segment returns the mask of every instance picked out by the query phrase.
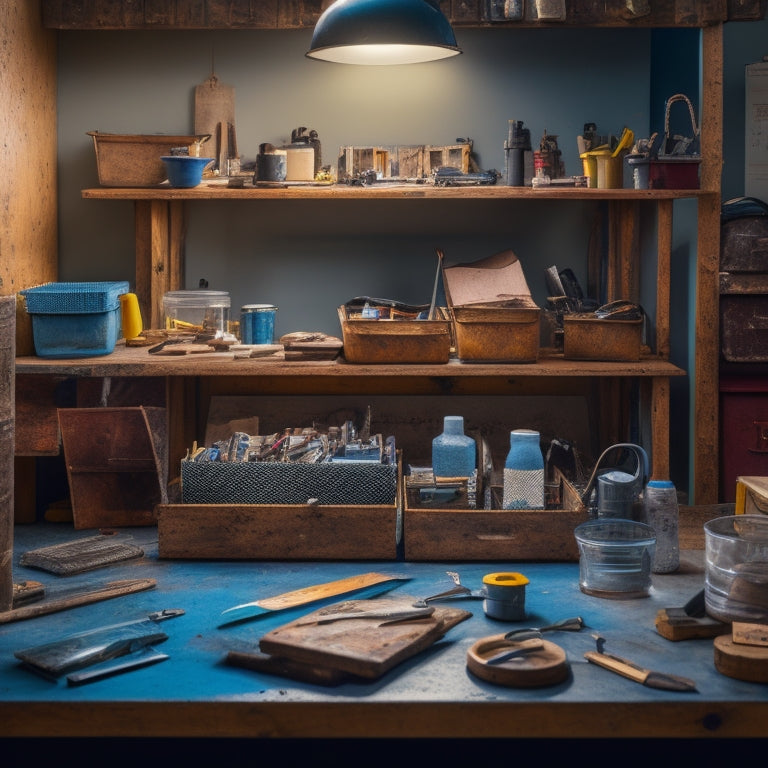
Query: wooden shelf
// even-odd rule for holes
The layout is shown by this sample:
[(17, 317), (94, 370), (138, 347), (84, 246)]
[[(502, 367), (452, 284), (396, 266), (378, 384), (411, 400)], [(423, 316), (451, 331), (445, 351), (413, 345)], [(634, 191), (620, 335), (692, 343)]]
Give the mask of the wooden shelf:
[(413, 199), (418, 198), (434, 200), (539, 200), (652, 201), (694, 198), (707, 194), (707, 190), (664, 190), (598, 189), (582, 187), (555, 188), (551, 187), (512, 187), (501, 185), (492, 185), (472, 187), (439, 187), (426, 183), (398, 184), (383, 182), (369, 186), (359, 186), (340, 183), (326, 186), (294, 185), (259, 187), (229, 188), (225, 182), (205, 181), (197, 187), (186, 189), (172, 188), (166, 185), (148, 188), (118, 188), (102, 187), (81, 190), (83, 199), (147, 201), (242, 200), (282, 199), (351, 200)]
[[(683, 373), (670, 363), (670, 283), (675, 199), (696, 199), (698, 234), (696, 266), (694, 370), (690, 372), (692, 384), (691, 498), (698, 504), (713, 504), (718, 498), (719, 455), (718, 376), (719, 259), (722, 156), (722, 108), (723, 22), (732, 18), (762, 18), (766, 9), (761, 1), (748, 4), (713, 0), (679, 1), (653, 4), (649, 15), (627, 19), (627, 4), (569, 3), (567, 23), (552, 26), (688, 26), (701, 28), (703, 54), (701, 100), (702, 151), (701, 190), (657, 190), (565, 188), (514, 188), (501, 185), (439, 188), (428, 184), (395, 184), (387, 182), (364, 187), (350, 185), (255, 187), (249, 179), (243, 188), (229, 188), (222, 179), (184, 190), (161, 186), (149, 189), (98, 188), (82, 190), (83, 199), (133, 201), (135, 216), (136, 248), (136, 287), (142, 314), (153, 327), (161, 327), (163, 293), (184, 288), (183, 263), (188, 205), (200, 200), (277, 200), (374, 201), (454, 201), (467, 206), (484, 201), (593, 201), (608, 207), (606, 297), (639, 300), (637, 235), (641, 208), (646, 202), (656, 207), (657, 233), (655, 360), (627, 366), (613, 363), (580, 364), (569, 368), (564, 361), (544, 359), (535, 365), (511, 365), (504, 368), (480, 366), (419, 367), (418, 376), (409, 368), (355, 367), (349, 374), (339, 365), (285, 363), (275, 367), (253, 362), (231, 367), (250, 375), (306, 381), (335, 380), (370, 384), (379, 376), (403, 389), (430, 376), (480, 382), (480, 378), (510, 376), (537, 384), (552, 376), (560, 381), (589, 376), (606, 382), (610, 377), (638, 378), (650, 392), (646, 412), (651, 421), (654, 469), (663, 475), (669, 469), (669, 379)], [(207, 23), (224, 27), (285, 28), (314, 25), (321, 2), (252, 4), (227, 2), (228, 15), (222, 13), (223, 3), (209, 0)], [(122, 28), (194, 27), (193, 10), (183, 19), (174, 18), (176, 5), (168, 3), (165, 17), (153, 6), (153, 19), (137, 17), (138, 10), (112, 8), (110, 19)], [(485, 2), (442, 5), (454, 24), (486, 27)], [(107, 29), (104, 15), (80, 9), (79, 19), (68, 18), (85, 28), (97, 20)], [(172, 373), (194, 367), (196, 376), (207, 363), (173, 361)], [(65, 22), (63, 3), (45, 3), (49, 21), (56, 10), (58, 22)], [(93, 371), (109, 370), (108, 363), (93, 363)], [(78, 362), (68, 371), (86, 370)], [(137, 376), (135, 363), (126, 368)], [(231, 375), (218, 369), (216, 375)]]
[(522, 377), (565, 377), (578, 378), (601, 377), (665, 377), (686, 375), (683, 370), (657, 357), (649, 356), (637, 362), (611, 362), (566, 360), (560, 355), (542, 355), (537, 363), (463, 363), (455, 360), (445, 364), (351, 364), (344, 361), (286, 361), (281, 359), (269, 360), (262, 358), (234, 359), (234, 354), (226, 352), (205, 352), (174, 356), (153, 355), (141, 347), (128, 347), (118, 344), (112, 354), (97, 357), (64, 359), (32, 357), (16, 357), (17, 374), (38, 374), (83, 377), (185, 376), (248, 376), (271, 377), (278, 376), (324, 378), (366, 378), (397, 377), (467, 379), (498, 377), (508, 379)]

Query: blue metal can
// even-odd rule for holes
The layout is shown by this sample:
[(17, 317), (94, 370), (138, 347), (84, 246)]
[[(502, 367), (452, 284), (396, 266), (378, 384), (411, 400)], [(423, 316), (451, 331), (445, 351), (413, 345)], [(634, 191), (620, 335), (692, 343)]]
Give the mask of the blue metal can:
[(243, 344), (274, 344), (274, 333), (276, 313), (278, 308), (274, 305), (268, 304), (250, 304), (242, 306), (240, 324), (241, 340)]

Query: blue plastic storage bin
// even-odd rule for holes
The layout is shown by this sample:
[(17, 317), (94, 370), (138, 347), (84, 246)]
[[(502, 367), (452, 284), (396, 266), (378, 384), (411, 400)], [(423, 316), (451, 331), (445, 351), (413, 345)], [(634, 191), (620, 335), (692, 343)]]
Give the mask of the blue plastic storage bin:
[(20, 291), (26, 301), (26, 308), (31, 317), (35, 351), (38, 356), (52, 358), (77, 358), (110, 354), (121, 335), (121, 316), (119, 296), (129, 292), (129, 283), (125, 281), (110, 282), (65, 282), (49, 283)]

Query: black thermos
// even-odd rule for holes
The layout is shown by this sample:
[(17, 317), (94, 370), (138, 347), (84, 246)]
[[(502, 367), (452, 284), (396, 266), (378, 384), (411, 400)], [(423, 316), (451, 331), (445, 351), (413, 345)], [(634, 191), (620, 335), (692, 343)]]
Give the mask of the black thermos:
[(525, 151), (531, 151), (530, 138), (530, 130), (523, 128), (523, 121), (510, 120), (508, 138), (505, 143), (506, 161), (506, 185), (511, 186), (524, 186)]

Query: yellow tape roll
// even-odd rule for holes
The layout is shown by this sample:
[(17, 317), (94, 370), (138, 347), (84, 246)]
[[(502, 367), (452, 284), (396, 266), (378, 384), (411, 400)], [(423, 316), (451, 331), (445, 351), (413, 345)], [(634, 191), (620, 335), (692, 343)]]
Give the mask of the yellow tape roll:
[(483, 577), (483, 583), (490, 586), (499, 587), (517, 587), (526, 585), (530, 581), (523, 575), (516, 572), (501, 572), (497, 573), (488, 574)]

